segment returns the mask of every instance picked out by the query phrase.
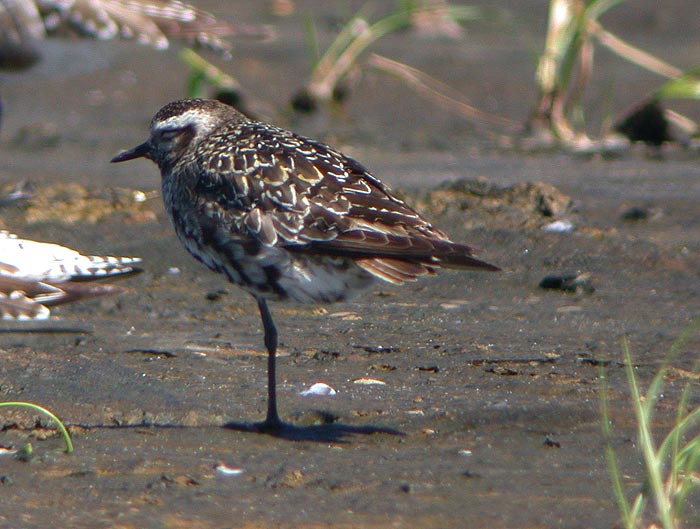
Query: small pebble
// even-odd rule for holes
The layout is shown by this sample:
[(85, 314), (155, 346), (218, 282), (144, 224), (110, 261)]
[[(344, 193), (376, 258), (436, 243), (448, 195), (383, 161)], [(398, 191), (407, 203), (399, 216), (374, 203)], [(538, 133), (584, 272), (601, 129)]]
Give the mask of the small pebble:
[(386, 385), (386, 382), (383, 381), (378, 379), (364, 378), (361, 378), (353, 380), (353, 383), (357, 384), (366, 385)]
[(581, 312), (584, 310), (583, 307), (576, 305), (570, 305), (566, 306), (558, 307), (556, 310), (557, 313), (572, 313)]
[(349, 311), (343, 311), (339, 312), (336, 312), (328, 314), (328, 317), (333, 318), (338, 318), (345, 321), (351, 321), (360, 320), (363, 318), (355, 312)]
[(545, 447), (552, 448), (561, 448), (561, 443), (549, 437), (546, 437), (544, 443), (543, 443)]
[(632, 206), (622, 212), (621, 217), (622, 221), (634, 222), (638, 221), (653, 220), (661, 216), (662, 213), (659, 208), (642, 206)]
[(561, 290), (567, 292), (581, 292), (589, 294), (594, 292), (595, 288), (591, 281), (589, 273), (579, 273), (573, 274), (549, 275), (543, 278), (539, 284), (539, 288)]

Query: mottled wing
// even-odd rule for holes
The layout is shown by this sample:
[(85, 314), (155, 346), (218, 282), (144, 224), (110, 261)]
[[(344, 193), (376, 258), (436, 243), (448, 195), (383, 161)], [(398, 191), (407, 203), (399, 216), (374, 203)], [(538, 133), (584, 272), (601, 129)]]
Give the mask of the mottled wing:
[(7, 294), (0, 292), (0, 319), (7, 320), (43, 320), (48, 318), (50, 313), (49, 309), (43, 305), (33, 300), (19, 291), (14, 291)]
[(64, 292), (61, 287), (34, 280), (7, 276), (0, 274), (0, 293), (7, 296), (14, 292), (20, 292), (25, 296), (33, 300), (43, 304), (53, 303), (55, 304), (60, 303), (65, 296)]
[(0, 275), (0, 317), (5, 320), (41, 320), (49, 318), (50, 312), (43, 301), (58, 302), (65, 296), (60, 288), (42, 283), (37, 281), (22, 279)]
[(448, 237), (393, 194), (387, 187), (374, 177), (360, 164), (333, 151), (320, 148), (318, 161), (314, 162), (315, 172), (325, 171), (325, 175), (316, 186), (310, 188), (311, 215), (316, 225), (329, 226), (331, 232), (338, 233), (333, 239), (321, 240), (311, 240), (300, 250), (333, 255), (351, 256), (356, 259), (358, 264), (370, 272), (390, 282), (399, 283), (433, 272), (435, 268), (443, 266), (465, 268), (498, 269), (473, 257), (474, 249), (468, 246), (451, 242)]
[(83, 255), (76, 251), (57, 244), (34, 241), (20, 238), (6, 231), (0, 231), (0, 273), (9, 276), (38, 281), (62, 282), (72, 279), (77, 280), (99, 278), (131, 273), (139, 271), (134, 265), (141, 259), (130, 257), (100, 256)]
[(218, 217), (231, 217), (230, 224), (264, 245), (280, 245), (291, 251), (323, 255), (351, 257), (368, 271), (388, 281), (399, 283), (432, 272), (435, 267), (446, 266), (496, 270), (493, 266), (474, 258), (472, 248), (454, 243), (393, 194), (358, 163), (325, 145), (264, 124), (247, 123), (214, 136), (200, 148), (199, 164), (209, 169), (206, 177), (201, 180), (197, 193), (207, 197), (207, 202), (218, 201)]
[(44, 14), (47, 27), (53, 29), (62, 25), (68, 25), (81, 32), (102, 40), (108, 40), (118, 37), (133, 38), (144, 44), (160, 48), (168, 47), (170, 38), (180, 39), (191, 45), (200, 45), (226, 54), (230, 53), (231, 45), (226, 39), (233, 36), (269, 37), (269, 32), (267, 28), (241, 24), (218, 19), (212, 14), (176, 0), (39, 0), (39, 4)]
[(119, 294), (125, 291), (122, 287), (107, 284), (81, 283), (66, 282), (59, 285), (46, 282), (7, 276), (0, 274), (0, 318), (8, 320), (36, 320), (49, 318), (49, 306), (59, 305), (96, 297)]
[(0, 54), (0, 69), (21, 69), (30, 66), (39, 60), (39, 54), (35, 45), (37, 41), (44, 37), (44, 27), (34, 2), (23, 0), (0, 0)]
[(69, 27), (81, 33), (100, 40), (111, 40), (118, 37), (129, 38), (134, 38), (140, 42), (160, 49), (167, 48), (169, 43), (166, 35), (161, 31), (153, 20), (138, 10), (134, 11), (127, 2), (112, 2), (108, 0), (76, 0), (69, 2), (53, 0), (39, 0), (47, 29), (50, 31)]
[(44, 297), (37, 297), (36, 300), (47, 306), (59, 305), (97, 297), (116, 295), (125, 292), (125, 288), (117, 285), (102, 283), (68, 282), (58, 285), (54, 285), (50, 283), (45, 283), (48, 287), (59, 288), (63, 294), (60, 299), (53, 299), (49, 300)]

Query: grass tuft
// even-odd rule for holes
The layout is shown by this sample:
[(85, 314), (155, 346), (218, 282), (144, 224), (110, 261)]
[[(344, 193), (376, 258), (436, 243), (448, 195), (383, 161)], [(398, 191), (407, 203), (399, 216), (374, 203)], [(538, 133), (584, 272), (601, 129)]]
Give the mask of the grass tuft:
[(315, 62), (310, 79), (302, 92), (316, 101), (324, 103), (332, 101), (338, 86), (352, 71), (361, 67), (361, 60), (367, 51), (375, 42), (389, 34), (406, 29), (412, 26), (417, 17), (425, 17), (438, 16), (447, 17), (456, 23), (481, 18), (482, 14), (478, 8), (466, 6), (452, 6), (445, 4), (432, 5), (412, 2), (402, 3), (390, 14), (374, 22), (370, 22), (366, 8), (361, 10), (346, 23), (323, 54), (320, 54), (313, 23), (307, 21), (306, 27), (307, 43), (313, 58), (319, 57)]
[[(602, 46), (626, 61), (665, 78), (664, 84), (646, 99), (632, 107), (632, 112), (650, 103), (671, 99), (700, 99), (700, 80), (695, 70), (686, 72), (647, 52), (636, 47), (604, 29), (599, 19), (605, 13), (623, 3), (626, 0), (550, 0), (547, 31), (544, 49), (539, 59), (536, 77), (539, 90), (539, 98), (527, 128), (531, 136), (544, 146), (558, 144), (576, 151), (599, 151), (611, 147), (617, 149), (621, 142), (608, 130), (601, 130), (602, 140), (590, 139), (583, 128), (583, 93), (592, 73), (595, 45)], [(697, 133), (697, 129), (684, 123), (682, 129), (691, 134)], [(668, 112), (666, 119), (675, 124), (682, 120)], [(637, 141), (636, 136), (627, 134), (621, 127), (612, 127), (622, 132), (632, 141)], [(617, 122), (621, 123), (628, 117), (626, 112)]]
[[(671, 363), (691, 335), (698, 330), (697, 322), (676, 341), (663, 366), (656, 374), (645, 393), (640, 387), (628, 342), (624, 340), (622, 346), (625, 359), (625, 370), (637, 427), (637, 435), (645, 471), (643, 488), (630, 499), (624, 485), (615, 450), (612, 445), (612, 431), (606, 374), (601, 372), (602, 386), (600, 396), (601, 424), (606, 444), (606, 455), (614, 494), (622, 519), (624, 529), (639, 529), (645, 527), (660, 527), (664, 529), (681, 529), (683, 525), (683, 515), (691, 493), (700, 491), (700, 435), (697, 428), (700, 423), (700, 406), (687, 410), (692, 390), (691, 384), (687, 384), (679, 398), (674, 425), (659, 443), (654, 439), (654, 414), (658, 400), (662, 397), (666, 377), (672, 368)], [(653, 516), (654, 522), (650, 525), (645, 525), (645, 519)]]

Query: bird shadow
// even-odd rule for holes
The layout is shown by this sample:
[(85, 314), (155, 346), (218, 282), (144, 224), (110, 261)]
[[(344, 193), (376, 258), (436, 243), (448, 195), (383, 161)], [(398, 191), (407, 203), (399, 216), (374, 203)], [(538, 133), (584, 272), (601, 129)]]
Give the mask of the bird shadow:
[(269, 435), (278, 438), (291, 441), (304, 441), (328, 443), (346, 443), (349, 439), (358, 435), (368, 435), (381, 434), (397, 436), (404, 436), (404, 433), (396, 429), (369, 425), (365, 426), (358, 426), (348, 425), (336, 422), (301, 426), (285, 422), (273, 429), (265, 428), (259, 423), (238, 422), (235, 421), (223, 424), (223, 428), (243, 432)]
[[(224, 429), (248, 433), (265, 434), (275, 438), (291, 441), (305, 441), (323, 443), (334, 443), (343, 444), (348, 443), (350, 439), (358, 435), (369, 435), (380, 434), (396, 436), (405, 436), (406, 434), (398, 430), (391, 428), (372, 426), (355, 426), (339, 424), (324, 424), (304, 426), (300, 426), (289, 423), (283, 423), (277, 428), (273, 429), (261, 427), (261, 423), (247, 423), (234, 421), (218, 426)], [(197, 429), (197, 427), (175, 424), (151, 423), (127, 424), (94, 424), (72, 423), (65, 426), (82, 428), (88, 430), (94, 429), (117, 430), (152, 428), (167, 430), (172, 429)]]

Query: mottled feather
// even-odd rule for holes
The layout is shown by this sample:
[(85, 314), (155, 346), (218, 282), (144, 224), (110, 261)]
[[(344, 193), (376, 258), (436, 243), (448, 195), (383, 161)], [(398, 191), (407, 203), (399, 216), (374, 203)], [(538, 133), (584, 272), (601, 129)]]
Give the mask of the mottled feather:
[[(185, 171), (199, 169), (195, 188), (196, 199), (209, 206), (201, 209), (208, 214), (223, 220), (237, 231), (242, 227), (248, 228), (247, 235), (259, 239), (262, 244), (279, 245), (291, 252), (358, 258), (360, 266), (385, 280), (387, 268), (396, 267), (396, 259), (414, 264), (398, 272), (391, 282), (414, 279), (440, 266), (492, 269), (496, 268), (473, 257), (473, 249), (450, 241), (446, 235), (391, 193), (388, 187), (370, 174), (362, 165), (325, 145), (264, 123), (250, 122), (229, 122), (198, 144), (192, 160), (184, 159), (180, 165)], [(394, 258), (372, 267), (368, 258)]]
[[(212, 100), (181, 100), (164, 106), (151, 121), (151, 139), (131, 152), (115, 157), (116, 162), (143, 155), (154, 160), (162, 170), (164, 201), (180, 239), (193, 256), (256, 295), (300, 300), (331, 301), (345, 299), (369, 287), (375, 278), (398, 284), (432, 273), (441, 266), (494, 270), (498, 268), (474, 257), (472, 248), (452, 241), (399, 198), (359, 163), (325, 144), (266, 123), (249, 120), (233, 108)], [(330, 285), (324, 289), (320, 276)]]
[(277, 348), (277, 332), (266, 299), (292, 299), (303, 303), (343, 301), (371, 287), (378, 280), (400, 284), (434, 272), (440, 265), (497, 270), (494, 266), (475, 258), (471, 247), (451, 242), (447, 236), (414, 211), (357, 162), (326, 145), (269, 124), (253, 121), (220, 102), (196, 99), (176, 101), (163, 107), (152, 119), (149, 140), (112, 158), (115, 163), (146, 156), (160, 167), (164, 203), (180, 240), (194, 257), (255, 296), (265, 332), (264, 342), (268, 352), (268, 410), (260, 429), (276, 431), (283, 427), (276, 407), (275, 360)]
[(135, 266), (141, 259), (130, 257), (83, 255), (76, 251), (57, 244), (41, 242), (20, 238), (6, 231), (0, 231), (0, 318), (14, 320), (45, 319), (50, 315), (48, 307), (94, 297), (118, 294), (124, 291), (123, 287), (107, 284), (88, 283), (87, 281), (134, 273), (139, 271)]
[(38, 61), (40, 55), (36, 44), (48, 34), (69, 31), (102, 40), (109, 40), (119, 38), (134, 39), (141, 43), (160, 49), (168, 48), (171, 40), (178, 40), (188, 45), (208, 48), (230, 57), (231, 46), (230, 37), (269, 38), (272, 31), (267, 27), (225, 20), (178, 0), (0, 0), (0, 67), (18, 69), (25, 68)]

